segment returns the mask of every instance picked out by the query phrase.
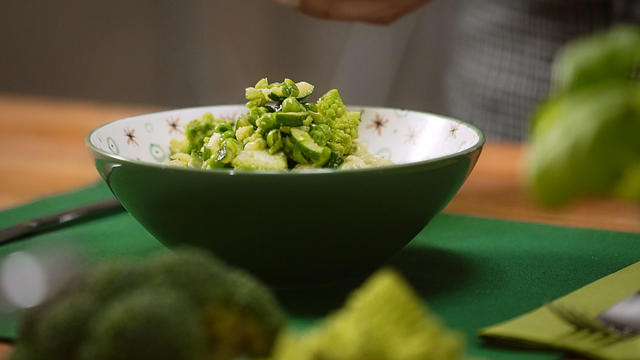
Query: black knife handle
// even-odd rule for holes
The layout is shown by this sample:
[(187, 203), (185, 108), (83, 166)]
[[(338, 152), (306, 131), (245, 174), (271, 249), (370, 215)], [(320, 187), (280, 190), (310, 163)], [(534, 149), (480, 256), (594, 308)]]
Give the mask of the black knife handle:
[(0, 245), (8, 243), (29, 235), (47, 231), (72, 224), (107, 215), (123, 211), (125, 210), (117, 199), (113, 198), (106, 200), (97, 202), (49, 215), (24, 221), (4, 229), (0, 230)]

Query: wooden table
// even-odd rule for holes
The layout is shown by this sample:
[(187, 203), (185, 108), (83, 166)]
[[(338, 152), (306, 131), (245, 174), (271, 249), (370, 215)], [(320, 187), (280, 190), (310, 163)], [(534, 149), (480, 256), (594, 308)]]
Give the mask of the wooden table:
[[(10, 207), (45, 196), (90, 184), (99, 179), (84, 143), (86, 134), (99, 125), (125, 116), (159, 109), (152, 106), (111, 104), (61, 99), (30, 97), (0, 93), (0, 209)], [(446, 212), (563, 225), (635, 232), (640, 233), (640, 208), (636, 204), (615, 199), (600, 198), (580, 201), (563, 208), (551, 210), (537, 205), (528, 199), (522, 185), (523, 163), (526, 148), (520, 144), (488, 142), (476, 167), (466, 182), (445, 210)], [(0, 346), (0, 360), (6, 359), (10, 346)]]

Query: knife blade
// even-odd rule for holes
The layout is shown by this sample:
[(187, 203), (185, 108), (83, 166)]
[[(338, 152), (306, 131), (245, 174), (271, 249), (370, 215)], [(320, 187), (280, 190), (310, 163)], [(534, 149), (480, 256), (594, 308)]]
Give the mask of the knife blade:
[(27, 236), (52, 230), (89, 220), (121, 212), (125, 210), (117, 199), (113, 198), (106, 200), (92, 203), (45, 216), (23, 221), (7, 228), (0, 230), (0, 245), (12, 242)]
[(625, 336), (633, 336), (640, 333), (640, 290), (615, 304), (599, 315), (598, 320), (613, 329)]

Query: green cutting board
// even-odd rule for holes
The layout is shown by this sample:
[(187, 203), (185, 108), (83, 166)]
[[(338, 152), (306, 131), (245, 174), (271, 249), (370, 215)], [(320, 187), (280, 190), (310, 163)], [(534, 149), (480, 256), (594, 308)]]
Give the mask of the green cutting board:
[[(448, 327), (458, 330), (466, 336), (468, 354), (489, 359), (559, 359), (563, 356), (557, 352), (530, 351), (490, 347), (481, 343), (474, 334), (478, 329), (522, 314), (606, 275), (640, 260), (640, 234), (582, 229), (445, 214), (440, 214), (404, 249), (391, 259), (390, 264), (402, 272), (425, 300), (425, 305), (444, 320)], [(0, 247), (0, 260), (12, 252), (34, 246), (74, 246), (91, 261), (128, 256), (144, 256), (154, 251), (165, 251), (163, 247), (125, 212), (79, 224)], [(357, 284), (356, 280), (342, 284), (314, 289), (279, 291), (277, 295), (290, 314), (292, 326), (302, 330), (342, 303), (347, 293)], [(20, 221), (110, 197), (110, 192), (103, 184), (93, 186), (0, 212), (0, 227), (6, 227)], [(18, 313), (0, 313), (0, 338), (15, 339)]]

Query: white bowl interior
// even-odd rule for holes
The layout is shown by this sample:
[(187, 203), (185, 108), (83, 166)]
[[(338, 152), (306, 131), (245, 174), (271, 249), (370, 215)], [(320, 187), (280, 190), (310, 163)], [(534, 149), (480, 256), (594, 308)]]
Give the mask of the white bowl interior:
[[(392, 160), (396, 163), (406, 163), (431, 159), (454, 154), (472, 147), (481, 140), (478, 131), (464, 123), (446, 117), (425, 113), (406, 110), (370, 107), (350, 107), (350, 111), (363, 111), (359, 132), (360, 141), (373, 153)], [(248, 109), (243, 105), (224, 105), (172, 110), (129, 117), (108, 124), (95, 130), (88, 139), (92, 145), (106, 152), (121, 156), (126, 159), (162, 163), (168, 159), (170, 139), (184, 137), (183, 127), (190, 121), (201, 117), (205, 112), (210, 112), (216, 117), (225, 117), (235, 119)]]

